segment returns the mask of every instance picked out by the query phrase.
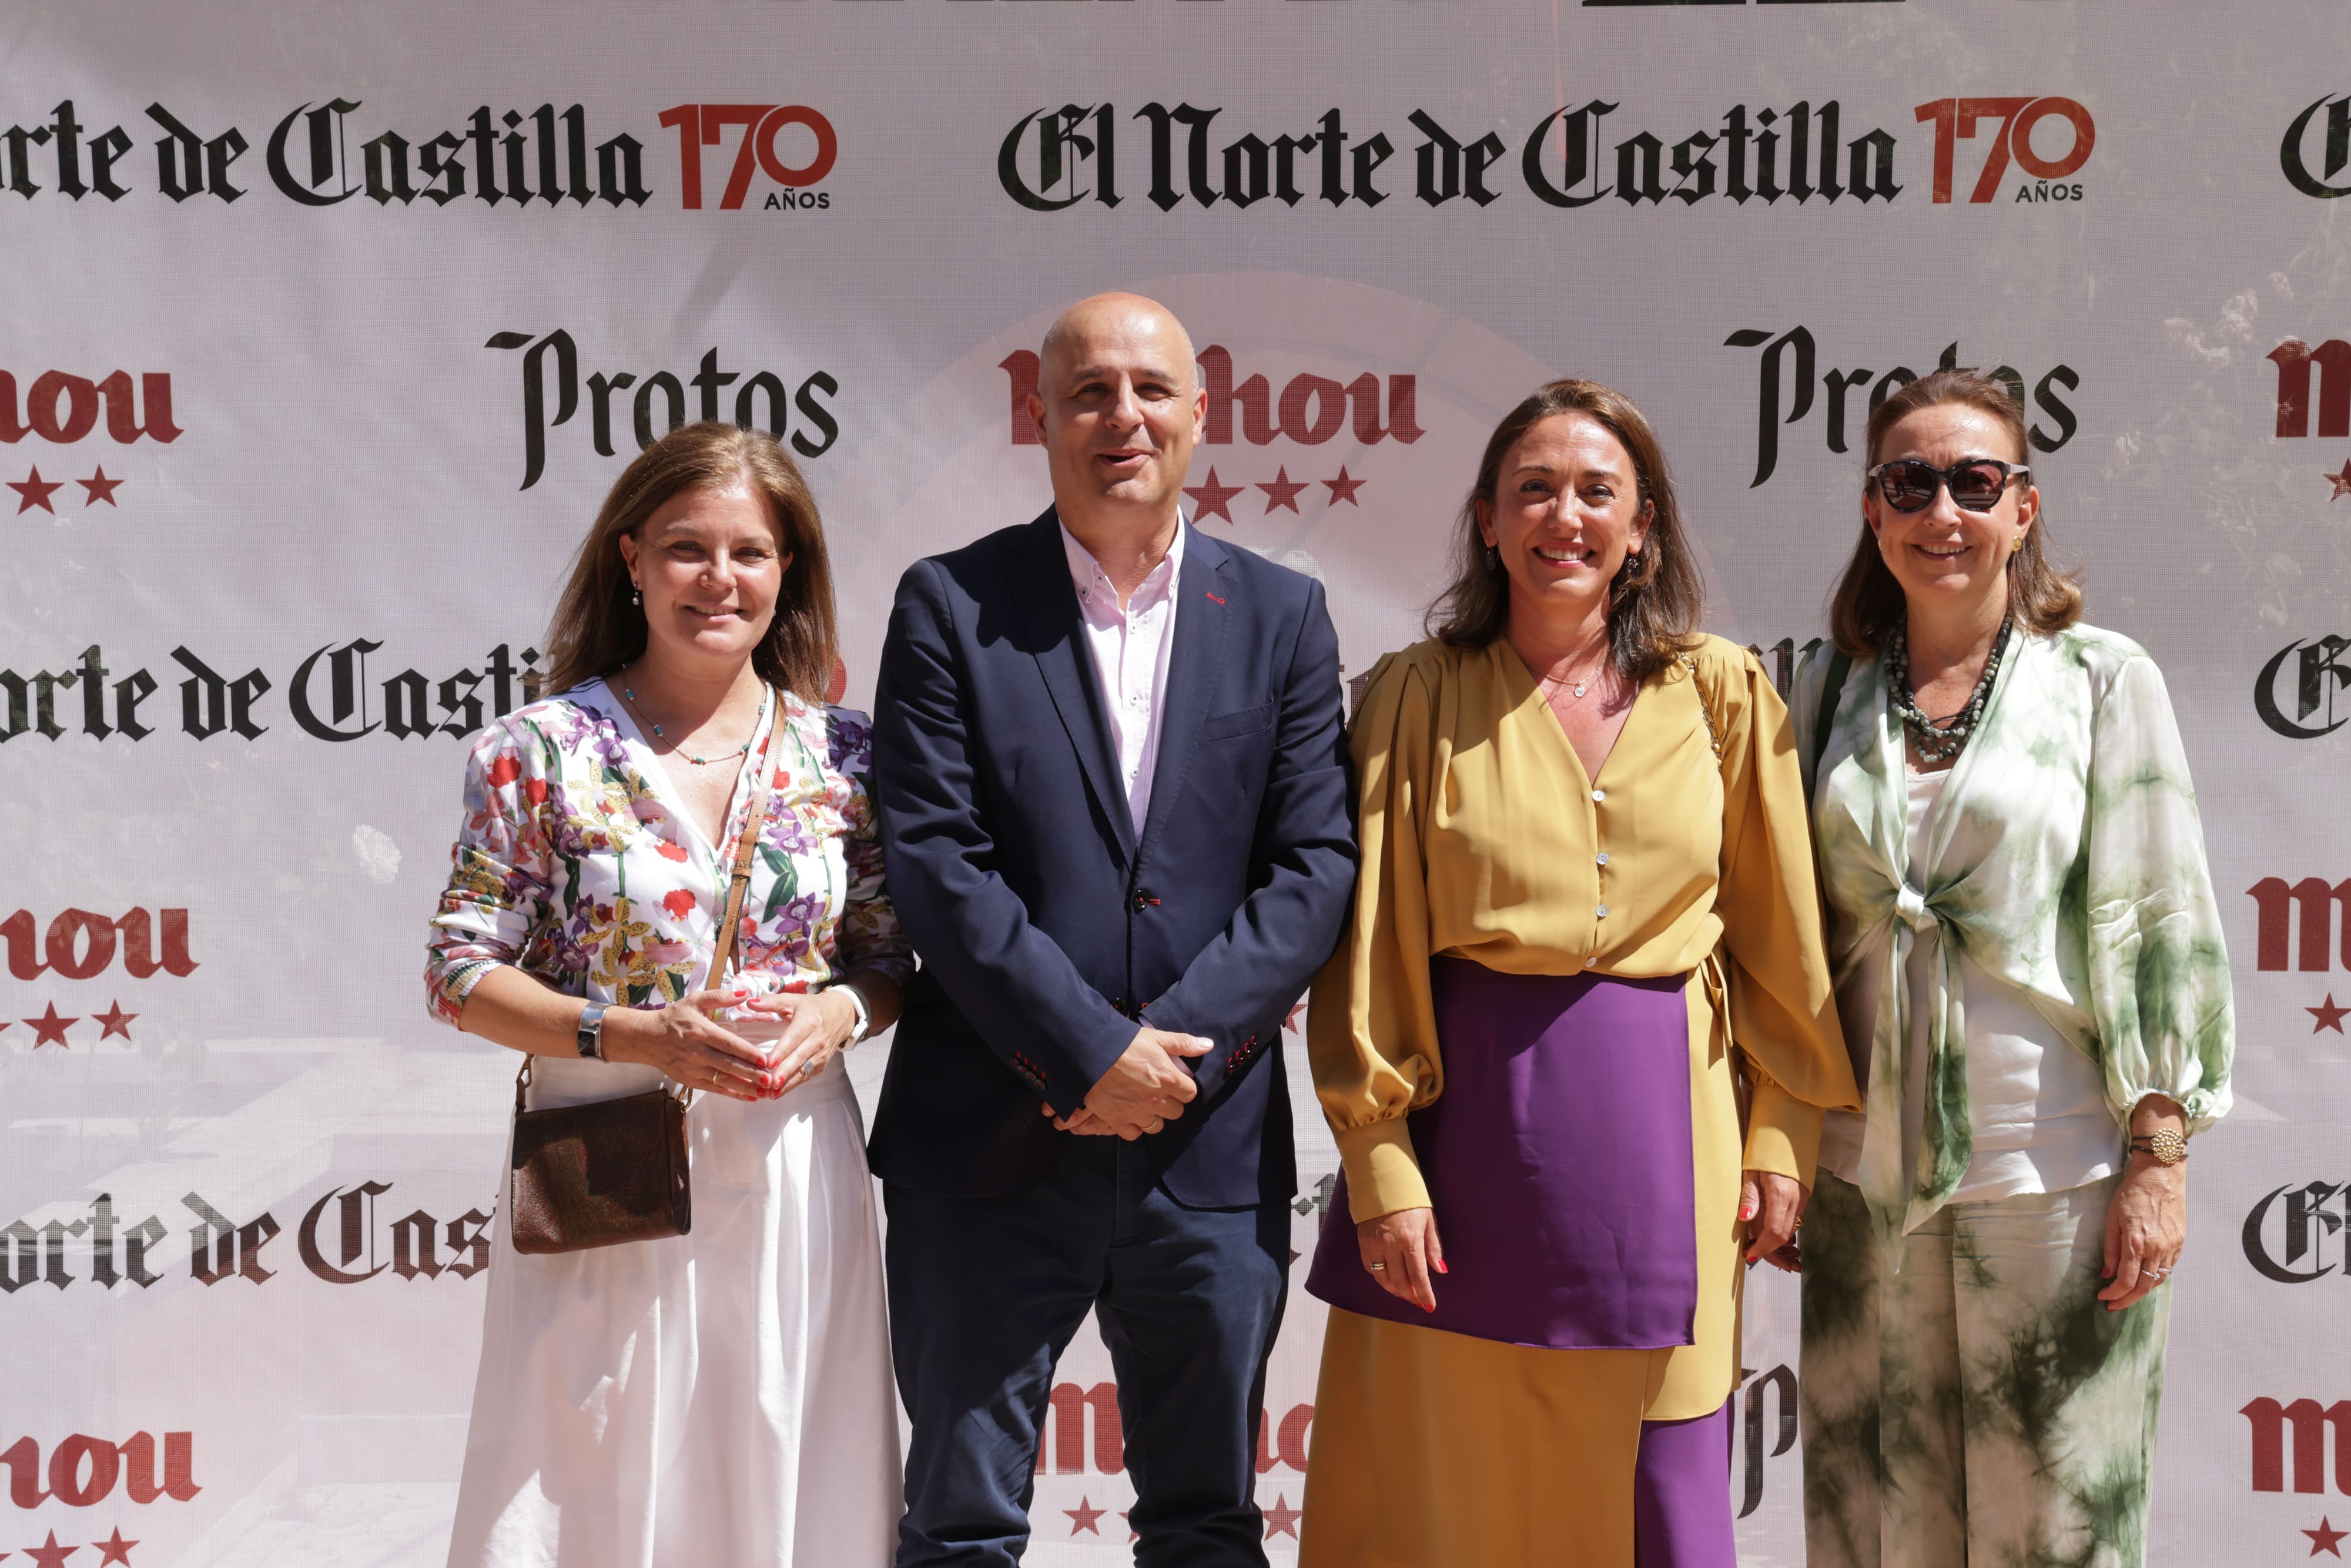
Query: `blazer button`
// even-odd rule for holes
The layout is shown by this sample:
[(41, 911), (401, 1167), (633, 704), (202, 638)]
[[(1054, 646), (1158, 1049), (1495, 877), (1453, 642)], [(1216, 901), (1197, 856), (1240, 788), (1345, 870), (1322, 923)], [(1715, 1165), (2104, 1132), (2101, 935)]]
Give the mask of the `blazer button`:
[(1134, 895), (1132, 905), (1134, 912), (1139, 914), (1144, 911), (1153, 901), (1145, 890), (1138, 890)]

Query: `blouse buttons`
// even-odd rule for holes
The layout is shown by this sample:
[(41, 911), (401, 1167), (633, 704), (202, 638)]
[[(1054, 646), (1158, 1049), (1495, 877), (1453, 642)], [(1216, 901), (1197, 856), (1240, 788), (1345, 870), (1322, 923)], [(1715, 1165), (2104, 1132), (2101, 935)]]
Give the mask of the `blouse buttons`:
[(1601, 852), (1596, 856), (1597, 864), (1604, 867), (1609, 863), (1609, 855), (1604, 852)]
[(1591, 968), (1596, 967), (1596, 956), (1588, 956), (1585, 961), (1584, 967)]
[(1604, 789), (1594, 789), (1592, 793), (1592, 800), (1596, 802), (1604, 802), (1606, 796)]
[(1596, 917), (1604, 919), (1608, 915), (1608, 907), (1604, 904), (1597, 906)]

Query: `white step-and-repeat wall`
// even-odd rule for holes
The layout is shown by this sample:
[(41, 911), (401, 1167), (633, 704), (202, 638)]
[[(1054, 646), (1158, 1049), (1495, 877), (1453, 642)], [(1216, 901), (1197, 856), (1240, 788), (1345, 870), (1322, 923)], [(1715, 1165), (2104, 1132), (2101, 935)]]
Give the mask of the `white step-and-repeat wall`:
[[(1971, 0), (1666, 5), (1631, 0), (684, 0), (287, 7), (20, 5), (0, 56), (0, 821), (7, 827), (0, 1040), (0, 1550), (48, 1568), (438, 1563), (455, 1491), (500, 1178), (511, 1058), (425, 1021), (423, 928), (447, 865), (466, 737), (530, 691), (553, 585), (607, 484), (651, 433), (713, 415), (774, 429), (805, 462), (838, 552), (851, 703), (868, 701), (889, 591), (907, 561), (1036, 513), (1046, 477), (1019, 412), (1042, 326), (1063, 302), (1111, 286), (1155, 293), (1189, 325), (1213, 402), (1191, 491), (1204, 527), (1325, 580), (1351, 674), (1413, 638), (1486, 430), (1542, 378), (1573, 371), (1626, 390), (1660, 429), (1708, 561), (1711, 627), (1784, 661), (1809, 638), (1857, 527), (1858, 435), (1873, 399), (1940, 362), (1997, 367), (2025, 402), (2053, 541), (2086, 570), (2092, 619), (2147, 643), (2168, 673), (2193, 760), (2239, 983), (2239, 1109), (2197, 1149), (2156, 1490), (2158, 1563), (2302, 1563), (2351, 1526), (2351, 849), (2343, 828), (2351, 693), (2351, 68), (2335, 5)], [(1121, 1561), (1130, 1500), (1102, 1349), (1085, 1334), (1061, 1371), (1035, 1511), (1037, 1563)], [(1750, 1563), (1800, 1562), (1793, 1289), (1755, 1280), (1731, 1482)], [(1259, 1463), (1270, 1550), (1293, 1552), (1323, 1309), (1298, 1291), (1275, 1359)], [(1312, 1247), (1335, 1158), (1319, 1123), (1303, 1125), (1295, 1246)], [(870, 1096), (887, 1042), (852, 1059)]]

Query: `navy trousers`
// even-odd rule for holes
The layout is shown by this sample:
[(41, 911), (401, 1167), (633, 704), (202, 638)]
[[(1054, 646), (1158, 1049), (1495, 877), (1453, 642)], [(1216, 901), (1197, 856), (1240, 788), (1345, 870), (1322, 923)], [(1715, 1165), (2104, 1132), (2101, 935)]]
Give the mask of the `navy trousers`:
[(1091, 1308), (1115, 1369), (1126, 1464), (1139, 1497), (1126, 1522), (1138, 1533), (1134, 1560), (1144, 1568), (1257, 1568), (1265, 1563), (1262, 1519), (1254, 1500), (1255, 1461), (1266, 1365), (1283, 1311), (1290, 1254), (1287, 1205), (1237, 1210), (1186, 1209), (1156, 1186), (1140, 1145), (1094, 1136), (1072, 1144), (1050, 1180), (990, 1199), (946, 1197), (888, 1184), (886, 1260), (897, 1384), (913, 1424), (896, 1568), (1003, 1568), (1020, 1561), (1053, 1368)]

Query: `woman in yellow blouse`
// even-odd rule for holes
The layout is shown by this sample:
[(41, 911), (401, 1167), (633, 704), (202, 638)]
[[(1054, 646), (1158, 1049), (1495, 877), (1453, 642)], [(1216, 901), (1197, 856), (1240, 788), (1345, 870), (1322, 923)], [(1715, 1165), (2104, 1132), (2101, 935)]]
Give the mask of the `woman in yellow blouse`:
[(1859, 1103), (1831, 997), (1801, 782), (1786, 711), (1752, 656), (1693, 630), (1703, 595), (1656, 439), (1630, 401), (1594, 382), (1561, 380), (1526, 399), (1491, 435), (1461, 519), (1455, 580), (1431, 612), (1432, 640), (1382, 660), (1353, 725), (1363, 860), (1351, 927), (1312, 991), (1309, 1054), (1344, 1166), (1308, 1288), (1331, 1304), (1305, 1507), (1304, 1568), (1499, 1568), (1535, 1563), (1727, 1568), (1735, 1561), (1727, 1482), (1728, 1402), (1736, 1385), (1740, 1263), (1781, 1253), (1800, 1214), (1825, 1109)]

